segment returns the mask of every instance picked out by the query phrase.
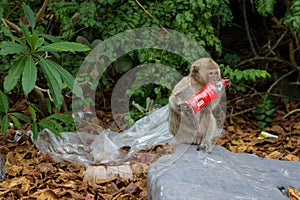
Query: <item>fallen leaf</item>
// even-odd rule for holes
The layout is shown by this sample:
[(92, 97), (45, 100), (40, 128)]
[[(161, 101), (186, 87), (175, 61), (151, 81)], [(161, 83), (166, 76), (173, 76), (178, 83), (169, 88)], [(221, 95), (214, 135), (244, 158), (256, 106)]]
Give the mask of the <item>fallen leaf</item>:
[(292, 154), (289, 154), (284, 157), (285, 160), (294, 161), (300, 161), (300, 158), (299, 157)]
[(279, 152), (279, 151), (275, 151), (271, 153), (266, 156), (266, 158), (278, 159), (282, 157), (282, 153)]
[(288, 188), (288, 196), (290, 199), (291, 200), (300, 200), (300, 191), (297, 189), (291, 186)]

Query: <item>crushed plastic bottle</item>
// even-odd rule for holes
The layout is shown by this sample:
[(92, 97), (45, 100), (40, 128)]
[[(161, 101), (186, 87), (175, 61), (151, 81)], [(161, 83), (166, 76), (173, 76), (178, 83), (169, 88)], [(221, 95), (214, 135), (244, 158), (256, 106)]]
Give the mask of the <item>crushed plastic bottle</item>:
[(194, 114), (198, 112), (208, 103), (218, 98), (219, 94), (226, 86), (230, 85), (230, 83), (229, 79), (225, 78), (224, 78), (219, 81), (214, 81), (209, 83), (198, 92), (187, 99), (181, 106), (184, 111), (191, 114)]

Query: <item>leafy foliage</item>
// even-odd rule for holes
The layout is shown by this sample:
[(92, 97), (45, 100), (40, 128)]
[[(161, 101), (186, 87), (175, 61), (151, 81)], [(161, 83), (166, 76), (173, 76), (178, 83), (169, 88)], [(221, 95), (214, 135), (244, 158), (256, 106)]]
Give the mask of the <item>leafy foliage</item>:
[[(73, 93), (82, 98), (83, 94), (82, 90), (73, 76), (59, 64), (49, 59), (49, 55), (51, 52), (54, 56), (57, 52), (70, 52), (72, 53), (86, 51), (91, 49), (85, 45), (77, 43), (61, 41), (60, 39), (50, 35), (45, 34), (42, 27), (36, 27), (36, 20), (33, 12), (29, 6), (23, 3), (23, 11), (28, 22), (28, 26), (22, 21), (20, 21), (20, 38), (14, 35), (12, 30), (11, 30), (2, 25), (1, 29), (5, 37), (10, 39), (10, 41), (2, 41), (0, 44), (0, 55), (5, 56), (9, 56), (14, 55), (14, 62), (9, 68), (3, 84), (5, 92), (10, 92), (18, 85), (20, 77), (23, 91), (26, 97), (36, 86), (36, 82), (39, 77), (40, 73), (43, 73), (51, 94), (50, 99), (52, 99), (57, 110), (62, 106), (62, 95), (63, 81)], [(70, 118), (58, 118), (57, 116), (43, 119), (39, 121), (36, 115), (37, 108), (32, 104), (29, 106), (29, 110), (31, 117), (31, 126), (34, 134), (34, 138), (37, 138), (38, 129), (49, 123), (49, 128), (53, 127), (53, 133), (61, 130), (59, 124), (55, 123), (55, 120), (65, 120), (65, 124)], [(2, 111), (2, 133), (5, 133), (8, 127), (9, 120), (12, 120), (18, 129), (21, 129), (19, 119), (28, 122), (28, 118), (20, 113), (8, 113), (9, 107), (7, 97), (2, 91), (0, 94), (2, 102), (1, 113)], [(50, 121), (51, 123), (54, 126), (50, 126)]]
[[(294, 30), (296, 30), (300, 35), (300, 1), (298, 0), (292, 0), (291, 3), (290, 7), (287, 10), (283, 18), (281, 19), (285, 25), (289, 26), (290, 25), (292, 26)], [(258, 13), (262, 15), (263, 16), (270, 16), (274, 15), (274, 8), (275, 4), (279, 2), (278, 0), (254, 0), (254, 3), (256, 6)]]
[(276, 0), (255, 0), (256, 7), (258, 12), (262, 15), (265, 16), (272, 15), (274, 11), (274, 6), (276, 2)]
[(283, 21), (287, 25), (292, 25), (292, 26), (300, 35), (300, 1), (296, 0), (293, 0), (291, 6), (289, 10), (286, 14)]
[(272, 122), (272, 116), (275, 111), (274, 105), (272, 100), (268, 94), (265, 94), (260, 100), (260, 101), (256, 106), (257, 115), (256, 118), (259, 122), (260, 120), (259, 129), (262, 130), (263, 130), (267, 124)]
[(224, 67), (225, 66), (221, 64), (220, 66), (223, 71), (223, 76), (228, 78), (231, 80), (233, 88), (237, 91), (241, 91), (243, 92), (246, 90), (245, 85), (246, 82), (255, 82), (256, 80), (261, 78), (264, 79), (271, 77), (269, 73), (265, 70), (251, 69), (241, 70), (237, 69), (233, 69), (228, 66)]
[[(16, 54), (20, 57), (16, 59), (14, 66), (12, 65), (4, 81), (4, 88), (7, 93), (15, 87), (18, 82), (19, 77), (23, 76), (21, 81), (23, 90), (26, 96), (32, 91), (36, 84), (38, 70), (44, 73), (48, 82), (50, 92), (53, 97), (54, 103), (57, 108), (61, 107), (62, 101), (61, 93), (62, 87), (62, 77), (69, 87), (77, 96), (82, 97), (82, 92), (80, 87), (73, 87), (74, 82), (78, 84), (70, 73), (64, 69), (58, 64), (42, 56), (47, 57), (47, 52), (57, 52), (66, 51), (70, 52), (81, 51), (87, 51), (89, 48), (81, 44), (69, 42), (55, 42), (50, 44), (47, 42), (44, 34), (34, 29), (36, 23), (33, 12), (27, 4), (23, 4), (23, 7), (25, 15), (28, 20), (31, 30), (20, 20), (21, 32), (25, 39), (25, 40), (20, 39), (15, 37), (6, 27), (1, 27), (4, 34), (12, 40), (12, 42), (6, 41), (1, 42), (0, 47), (1, 49), (0, 54), (4, 56), (12, 54)], [(37, 65), (41, 65), (41, 68), (38, 68)]]
[(1, 124), (1, 130), (2, 134), (5, 134), (8, 129), (10, 125), (10, 119), (13, 123), (15, 127), (16, 126), (19, 130), (21, 129), (21, 125), (20, 120), (24, 122), (28, 122), (31, 120), (24, 115), (20, 113), (14, 112), (9, 112), (9, 100), (6, 94), (0, 90), (0, 118), (2, 119)]

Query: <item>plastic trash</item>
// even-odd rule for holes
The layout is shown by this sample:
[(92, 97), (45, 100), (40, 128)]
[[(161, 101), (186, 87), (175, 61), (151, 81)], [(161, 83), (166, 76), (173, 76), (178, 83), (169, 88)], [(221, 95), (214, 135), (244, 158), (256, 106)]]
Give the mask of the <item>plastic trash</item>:
[[(77, 164), (88, 166), (92, 164), (103, 163), (111, 164), (121, 163), (127, 160), (133, 153), (143, 149), (147, 149), (154, 145), (170, 143), (175, 144), (175, 140), (168, 130), (168, 124), (167, 120), (168, 116), (168, 106), (164, 106), (139, 120), (130, 128), (120, 133), (105, 129), (97, 135), (80, 132), (66, 132), (60, 133), (60, 137), (58, 137), (48, 129), (45, 129), (39, 133), (39, 137), (36, 141), (32, 140), (42, 154), (49, 154), (56, 162), (67, 161)], [(128, 148), (128, 152), (124, 154), (123, 148)]]
[(221, 94), (219, 94), (226, 86), (230, 84), (230, 83), (229, 79), (225, 78), (224, 78), (219, 81), (210, 82), (198, 92), (190, 97), (181, 105), (184, 109), (184, 110), (188, 110), (189, 113), (193, 113), (194, 114), (198, 112), (208, 103), (218, 98)]

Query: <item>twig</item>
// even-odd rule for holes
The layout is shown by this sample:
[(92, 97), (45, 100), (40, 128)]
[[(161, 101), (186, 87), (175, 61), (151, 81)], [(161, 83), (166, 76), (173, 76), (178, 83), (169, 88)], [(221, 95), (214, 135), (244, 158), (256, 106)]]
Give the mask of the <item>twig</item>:
[(284, 119), (296, 112), (300, 112), (300, 109), (297, 109), (293, 110), (288, 113), (282, 117)]
[(141, 3), (137, 0), (135, 0), (136, 2), (144, 11), (145, 12), (154, 20), (154, 16), (147, 11)]
[(7, 20), (4, 18), (2, 18), (2, 22), (7, 26), (11, 28), (17, 32), (19, 35), (21, 33), (21, 29), (16, 25), (8, 20)]
[(37, 86), (35, 86), (35, 89), (37, 89), (43, 92), (47, 92), (47, 93), (49, 97), (50, 101), (54, 101), (53, 100), (51, 96), (50, 91), (49, 89), (44, 89)]
[(291, 63), (290, 62), (280, 58), (276, 57), (264, 57), (256, 56), (258, 57), (254, 57), (247, 60), (245, 60), (241, 62), (237, 65), (234, 67), (238, 67), (243, 65), (249, 62), (253, 62), (259, 60), (268, 60), (282, 63), (297, 69), (300, 70), (300, 67), (298, 66), (296, 66)]
[(289, 58), (291, 63), (295, 66), (297, 66), (296, 60), (295, 59), (294, 50), (294, 46), (293, 41), (290, 41), (289, 44)]
[(45, 0), (42, 6), (38, 12), (36, 16), (36, 22), (38, 22), (41, 18), (44, 13), (47, 6), (50, 0)]
[(242, 2), (243, 6), (243, 12), (244, 20), (246, 31), (250, 45), (253, 52), (256, 57), (257, 55), (257, 53), (253, 44), (251, 36), (249, 29), (248, 21), (247, 20), (247, 16), (245, 2), (247, 1), (243, 0)]
[(269, 49), (269, 53), (266, 54), (266, 56), (268, 56), (272, 53), (275, 48), (277, 48), (281, 41), (283, 39), (287, 32), (287, 29), (280, 37), (273, 46)]
[(296, 71), (296, 69), (294, 69), (292, 70), (279, 78), (271, 85), (267, 91), (267, 92), (271, 92), (271, 91), (276, 84), (278, 84), (278, 82), (279, 82), (283, 79)]
[(255, 108), (253, 107), (254, 108), (250, 108), (239, 112), (232, 114), (231, 112), (230, 116), (226, 117), (227, 118), (231, 118), (236, 116), (241, 115), (245, 113), (253, 111)]

